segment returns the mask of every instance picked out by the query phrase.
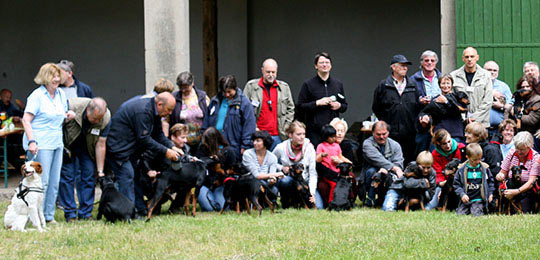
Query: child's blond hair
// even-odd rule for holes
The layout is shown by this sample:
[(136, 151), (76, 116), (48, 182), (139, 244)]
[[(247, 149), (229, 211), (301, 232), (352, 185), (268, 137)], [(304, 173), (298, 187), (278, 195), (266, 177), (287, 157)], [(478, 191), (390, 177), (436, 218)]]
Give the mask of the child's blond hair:
[(431, 153), (427, 151), (423, 151), (419, 153), (416, 159), (417, 164), (422, 165), (427, 165), (425, 164), (432, 165), (433, 165), (433, 157)]

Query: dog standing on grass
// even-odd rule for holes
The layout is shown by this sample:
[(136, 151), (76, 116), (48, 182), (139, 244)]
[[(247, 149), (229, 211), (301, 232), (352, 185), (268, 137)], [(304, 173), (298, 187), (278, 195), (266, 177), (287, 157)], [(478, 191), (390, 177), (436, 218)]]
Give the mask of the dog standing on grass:
[(46, 224), (43, 212), (43, 203), (44, 197), (41, 177), (42, 171), (42, 167), (39, 162), (31, 161), (27, 161), (21, 168), (21, 172), (23, 179), (16, 190), (4, 218), (4, 224), (7, 229), (26, 232), (25, 228), (29, 219), (33, 225), (40, 232), (46, 231)]

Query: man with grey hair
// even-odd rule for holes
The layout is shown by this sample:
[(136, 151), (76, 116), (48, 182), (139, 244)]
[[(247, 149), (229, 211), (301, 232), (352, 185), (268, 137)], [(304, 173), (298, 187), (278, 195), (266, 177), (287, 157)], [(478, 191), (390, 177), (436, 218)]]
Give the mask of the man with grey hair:
[[(432, 98), (442, 93), (438, 83), (438, 79), (441, 72), (436, 67), (438, 60), (438, 56), (434, 51), (426, 50), (420, 55), (420, 70), (411, 76), (411, 80), (415, 82), (420, 96), (419, 100), (422, 106), (424, 106), (430, 103)], [(417, 126), (417, 133), (415, 138), (416, 146), (415, 155), (425, 150), (428, 150), (431, 142), (431, 135), (429, 132), (429, 116), (426, 115), (419, 118)]]
[(93, 92), (90, 86), (81, 81), (78, 80), (73, 73), (74, 63), (71, 61), (63, 59), (59, 61), (56, 65), (60, 67), (62, 71), (63, 77), (62, 76), (63, 81), (62, 81), (60, 86), (64, 91), (67, 98), (82, 97), (93, 98), (94, 96)]
[(477, 64), (479, 57), (477, 50), (472, 47), (468, 47), (463, 50), (462, 58), (464, 65), (458, 69), (450, 73), (454, 80), (454, 91), (462, 91), (468, 94), (470, 104), (468, 110), (466, 124), (474, 121), (482, 123), (486, 127), (490, 127), (489, 114), (493, 101), (491, 74), (486, 70)]
[[(76, 115), (74, 119), (64, 124), (63, 128), (65, 152), (59, 187), (59, 203), (63, 207), (66, 221), (70, 222), (76, 220), (77, 216), (80, 220), (91, 218), (94, 201), (95, 168), (97, 168), (98, 175), (103, 176), (107, 134), (108, 136), (111, 114), (107, 107), (107, 103), (101, 98), (97, 97), (92, 99), (75, 97), (69, 99), (69, 110), (73, 111)], [(76, 185), (79, 207), (75, 201), (74, 191)]]
[(413, 64), (407, 60), (405, 56), (400, 55), (394, 55), (391, 61), (391, 74), (381, 81), (379, 85), (375, 90), (373, 100), (372, 109), (376, 116), (390, 125), (390, 137), (401, 145), (406, 164), (411, 161), (414, 161), (416, 157), (415, 150), (416, 144), (414, 138), (416, 134), (416, 121), (418, 121), (418, 114), (420, 109), (419, 94), (415, 83), (406, 75), (408, 70), (407, 66)]
[(540, 80), (540, 75), (538, 63), (537, 63), (533, 61), (529, 61), (525, 63), (523, 67), (523, 71), (524, 75), (533, 77), (538, 83)]
[(276, 60), (269, 58), (263, 62), (261, 69), (262, 77), (257, 79), (253, 79), (247, 82), (244, 88), (244, 95), (249, 99), (254, 108), (255, 115), (257, 119), (257, 130), (269, 132), (274, 141), (270, 150), (287, 138), (286, 128), (293, 120), (295, 107), (289, 85), (283, 81), (277, 80), (277, 72), (278, 66)]
[(488, 128), (488, 132), (490, 136), (498, 132), (498, 127), (500, 123), (504, 120), (504, 111), (511, 108), (512, 98), (512, 94), (510, 89), (508, 85), (504, 82), (498, 79), (499, 69), (499, 65), (494, 61), (487, 61), (484, 65), (484, 69), (490, 72), (493, 85), (493, 100), (492, 107), (490, 111), (490, 127)]

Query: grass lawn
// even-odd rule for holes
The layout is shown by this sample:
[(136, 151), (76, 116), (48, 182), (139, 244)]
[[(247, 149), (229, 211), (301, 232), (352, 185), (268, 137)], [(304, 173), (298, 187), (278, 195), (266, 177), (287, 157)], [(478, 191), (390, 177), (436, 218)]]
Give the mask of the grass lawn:
[[(131, 224), (123, 223), (109, 224), (99, 221), (68, 223), (63, 222), (62, 212), (57, 210), (58, 224), (50, 227), (48, 232), (40, 233), (35, 231), (24, 233), (4, 230), (0, 231), (1, 240), (0, 255), (2, 259), (213, 259), (265, 259), (269, 258), (284, 259), (363, 259), (367, 258), (382, 259), (439, 259), (443, 258), (458, 259), (540, 259), (540, 215), (468, 217), (449, 213), (434, 212), (386, 213), (380, 210), (358, 209), (347, 212), (334, 212), (290, 209), (277, 211), (273, 216), (269, 211), (264, 211), (261, 217), (250, 216), (245, 213), (238, 215), (232, 212), (221, 215), (214, 213), (200, 213), (196, 218), (179, 215), (168, 215), (156, 216), (149, 222), (135, 221)], [(0, 203), (2, 224), (7, 202)]]

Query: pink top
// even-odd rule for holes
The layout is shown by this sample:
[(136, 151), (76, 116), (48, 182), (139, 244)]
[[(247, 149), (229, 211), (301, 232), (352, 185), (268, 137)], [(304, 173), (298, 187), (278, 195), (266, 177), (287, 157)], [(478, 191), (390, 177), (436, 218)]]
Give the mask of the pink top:
[(329, 155), (325, 157), (321, 157), (323, 158), (321, 163), (326, 167), (338, 173), (339, 173), (339, 171), (336, 167), (336, 166), (332, 161), (331, 157), (334, 156), (338, 156), (343, 153), (342, 152), (342, 151), (339, 144), (335, 142), (332, 144), (325, 142), (321, 142), (317, 147), (316, 151), (317, 155), (321, 153), (326, 153)]
[[(538, 170), (539, 165), (540, 155), (535, 151), (531, 149), (529, 153), (525, 162), (520, 162), (517, 154), (515, 148), (512, 148), (507, 154), (501, 165), (501, 169), (508, 172), (508, 176), (511, 178), (512, 174), (510, 170), (512, 166), (524, 165), (525, 169), (522, 170), (521, 181), (523, 182), (527, 182), (530, 176), (539, 176), (539, 168)], [(497, 175), (494, 172), (493, 175)]]

